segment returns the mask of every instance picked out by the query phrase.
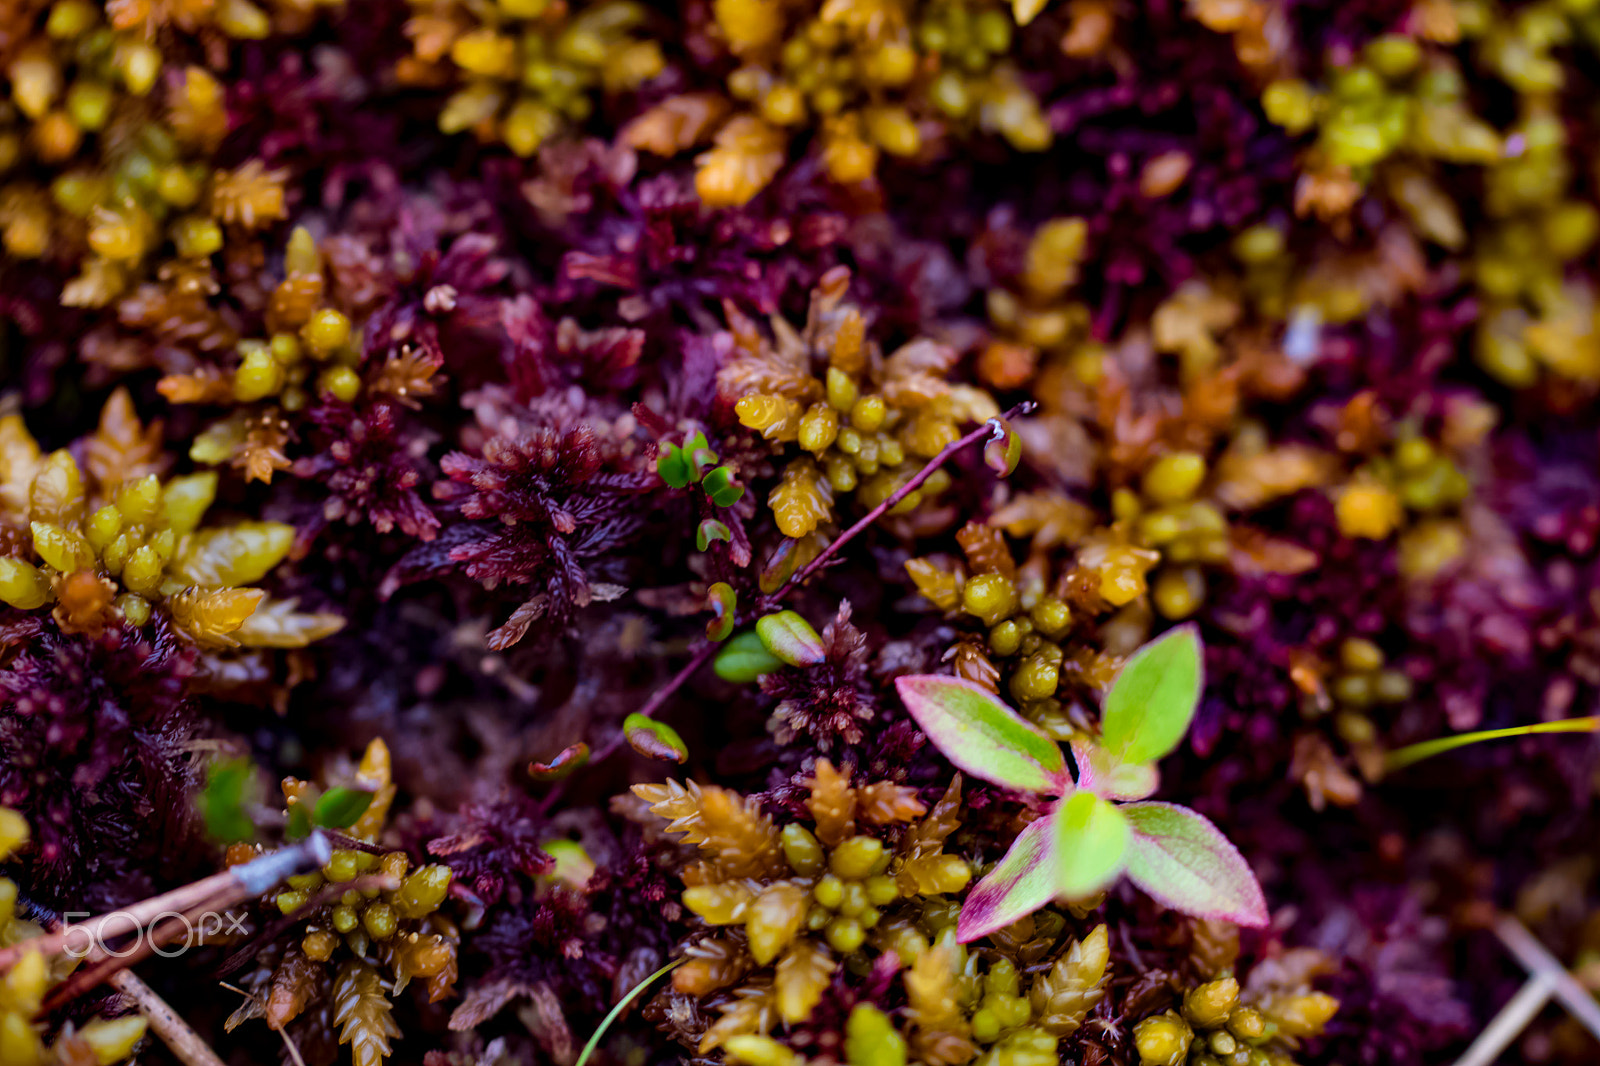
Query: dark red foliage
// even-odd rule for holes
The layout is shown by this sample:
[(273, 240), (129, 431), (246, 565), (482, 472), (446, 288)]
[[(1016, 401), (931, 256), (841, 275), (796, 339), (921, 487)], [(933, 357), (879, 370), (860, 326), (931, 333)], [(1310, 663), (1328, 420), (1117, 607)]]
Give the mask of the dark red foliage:
[(838, 247), (850, 222), (828, 202), (831, 194), (811, 165), (796, 168), (745, 208), (713, 211), (703, 206), (693, 188), (693, 169), (684, 167), (635, 180), (638, 160), (632, 151), (587, 141), (552, 145), (540, 153), (541, 174), (524, 189), (538, 214), (543, 236), (568, 248), (561, 257), (554, 295), (557, 301), (608, 304), (626, 321), (637, 322), (676, 312), (694, 319), (714, 312), (724, 297), (764, 312), (776, 312), (787, 295), (805, 291), (824, 271), (838, 262)]
[(320, 430), (325, 444), (313, 454), (295, 461), (291, 471), (297, 476), (322, 481), (330, 492), (321, 512), (325, 521), (369, 522), (381, 533), (397, 528), (408, 535), (431, 541), (440, 523), (416, 491), (422, 481), (429, 437), (414, 430), (406, 432), (401, 424), (403, 409), (396, 402), (380, 399), (358, 407), (339, 403), (326, 403), (313, 410), (310, 416)]
[(841, 745), (852, 746), (863, 740), (863, 724), (874, 717), (878, 702), (867, 672), (868, 651), (866, 638), (850, 621), (851, 609), (848, 601), (841, 605), (837, 615), (820, 634), (826, 651), (824, 661), (814, 666), (779, 670), (761, 677), (760, 688), (765, 695), (778, 701), (770, 724), (779, 743), (788, 743), (803, 736), (825, 753)]
[(598, 389), (622, 389), (631, 386), (637, 376), (637, 365), (644, 351), (646, 334), (640, 329), (613, 327), (590, 331), (581, 328), (575, 319), (569, 317), (552, 324), (531, 296), (521, 295), (502, 303), (500, 316), (506, 339), (507, 375), (517, 397), (526, 401), (562, 384), (581, 384)]
[(480, 456), (458, 451), (446, 455), (439, 465), (450, 480), (436, 483), (434, 492), (452, 514), (443, 542), (406, 556), (384, 583), (390, 591), (407, 582), (457, 569), (490, 590), (502, 586), (530, 586), (539, 605), (529, 607), (527, 620), (516, 620), (523, 633), (536, 618), (562, 625), (597, 595), (611, 599), (620, 591), (612, 586), (628, 569), (622, 552), (645, 528), (661, 484), (639, 440), (630, 432), (604, 423), (572, 419), (569, 409), (544, 403), (537, 408), (497, 402), (505, 398), (496, 393), (480, 399), (479, 420), (485, 435)]
[(530, 998), (537, 1008), (555, 1004), (557, 1010), (542, 1009), (533, 1035), (548, 1047), (592, 1031), (609, 1004), (617, 1001), (664, 962), (682, 914), (675, 891), (643, 851), (622, 852), (611, 839), (587, 842), (591, 855), (605, 847), (614, 865), (600, 864), (582, 887), (558, 883), (532, 887), (523, 882), (514, 894), (489, 912), (485, 925), (470, 941), (469, 968), (481, 973), (476, 987), (492, 991), (482, 998), (486, 1006), (512, 999)]
[(459, 813), (456, 831), (428, 842), (428, 851), (451, 867), (457, 882), (465, 884), (486, 904), (493, 905), (503, 898), (512, 879), (518, 874), (530, 878), (550, 873), (555, 861), (539, 845), (550, 834), (525, 798), (509, 797), (492, 803), (467, 804)]
[(1331, 912), (1311, 941), (1343, 962), (1328, 990), (1340, 1000), (1340, 1011), (1328, 1027), (1327, 1059), (1364, 1066), (1414, 1066), (1440, 1061), (1442, 1051), (1472, 1031), (1472, 1017), (1437, 952), (1449, 933), (1444, 919), (1425, 915), (1415, 896), (1369, 889), (1355, 893), (1352, 902)]
[(31, 823), (34, 843), (21, 856), (25, 890), (41, 899), (81, 909), (87, 898), (131, 900), (156, 877), (177, 876), (192, 818), (188, 793), (197, 778), (187, 745), (194, 724), (186, 708), (186, 680), (194, 670), (193, 652), (158, 621), (149, 635), (127, 628), (109, 628), (100, 639), (63, 635), (47, 622), (23, 646), (12, 645), (9, 662), (0, 671), (0, 804), (20, 810)]

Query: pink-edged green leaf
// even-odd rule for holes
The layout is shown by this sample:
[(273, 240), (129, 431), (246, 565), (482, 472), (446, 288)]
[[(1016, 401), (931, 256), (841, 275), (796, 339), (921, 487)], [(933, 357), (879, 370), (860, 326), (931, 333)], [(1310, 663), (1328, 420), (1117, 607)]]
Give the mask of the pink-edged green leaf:
[(1123, 763), (1151, 762), (1166, 755), (1178, 745), (1191, 723), (1203, 686), (1203, 653), (1197, 630), (1192, 624), (1179, 627), (1138, 649), (1122, 667), (1106, 695), (1102, 715), (1102, 743), (1111, 757)]
[(1261, 927), (1268, 925), (1269, 917), (1261, 887), (1241, 854), (1209, 820), (1186, 807), (1158, 802), (1131, 803), (1120, 809), (1134, 829), (1126, 868), (1129, 876), (1142, 890), (1167, 907), (1199, 918), (1227, 920), (1242, 926)]
[(1068, 793), (1073, 787), (1059, 746), (991, 693), (973, 682), (943, 675), (917, 675), (898, 678), (895, 685), (910, 714), (946, 758), (959, 769), (990, 782), (1021, 791), (1052, 794)]
[(1120, 809), (1089, 792), (1078, 792), (1062, 801), (1053, 816), (1056, 827), (1056, 894), (1069, 899), (1083, 899), (1110, 885), (1123, 870), (1129, 847), (1131, 830)]
[(1047, 816), (1031, 823), (1018, 834), (1005, 856), (969, 893), (960, 913), (957, 926), (957, 942), (968, 943), (999, 930), (1049, 903), (1057, 894), (1055, 852), (1056, 829), (1054, 816)]
[(1154, 763), (1122, 763), (1114, 759), (1098, 745), (1082, 741), (1072, 741), (1071, 746), (1078, 772), (1077, 785), (1079, 790), (1091, 792), (1104, 798), (1125, 801), (1144, 799), (1155, 792), (1159, 784), (1159, 770)]

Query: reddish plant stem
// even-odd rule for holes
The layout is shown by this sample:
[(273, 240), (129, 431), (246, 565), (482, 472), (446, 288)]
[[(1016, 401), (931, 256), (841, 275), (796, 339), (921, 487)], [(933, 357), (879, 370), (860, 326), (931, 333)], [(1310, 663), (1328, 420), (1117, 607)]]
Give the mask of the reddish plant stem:
[[(662, 687), (656, 691), (637, 713), (647, 717), (651, 717), (713, 656), (719, 645), (708, 641), (701, 645), (680, 671)], [(625, 734), (620, 730), (590, 758), (589, 764), (598, 764), (616, 752), (625, 741)], [(564, 792), (569, 777), (555, 783), (538, 806), (537, 814), (542, 817)]]
[[(990, 419), (974, 430), (944, 447), (914, 476), (835, 539), (809, 563), (795, 574), (773, 593), (758, 600), (757, 613), (764, 613), (780, 604), (788, 594), (815, 574), (846, 544), (864, 531), (923, 484), (952, 457), (960, 451), (993, 435), (995, 430), (994, 420)], [(1007, 420), (1030, 413), (1037, 405), (1032, 401), (1024, 401), (1005, 412), (1000, 418)]]
[[(931, 458), (917, 474), (841, 534), (810, 562), (793, 575), (773, 593), (760, 597), (752, 608), (739, 614), (745, 619), (765, 614), (782, 603), (789, 594), (813, 576), (850, 541), (872, 526), (877, 520), (924, 484), (932, 474), (960, 451), (993, 436), (996, 420), (990, 419), (972, 431), (947, 445)], [(701, 645), (685, 666), (661, 688), (656, 691), (637, 713), (650, 718), (714, 655), (719, 645), (709, 641)], [(598, 764), (616, 752), (625, 741), (621, 731), (595, 753), (588, 762)], [(564, 791), (564, 782), (557, 782), (541, 803), (538, 812), (541, 816), (553, 805)], [(1023, 401), (999, 416), (1007, 420), (1028, 414), (1037, 407), (1033, 401)]]

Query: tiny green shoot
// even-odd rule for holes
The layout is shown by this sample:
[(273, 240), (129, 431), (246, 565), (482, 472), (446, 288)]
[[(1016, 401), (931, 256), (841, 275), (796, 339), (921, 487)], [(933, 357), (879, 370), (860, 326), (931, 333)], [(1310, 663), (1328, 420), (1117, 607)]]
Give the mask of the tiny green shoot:
[(645, 978), (612, 1007), (583, 1048), (573, 1066), (586, 1066), (605, 1034), (631, 1003), (638, 998), (645, 989), (665, 974), (687, 961), (687, 957), (682, 957), (671, 961)]
[(1463, 747), (1486, 741), (1552, 733), (1600, 732), (1600, 715), (1525, 726), (1480, 731), (1439, 738), (1410, 745), (1388, 752), (1384, 758), (1384, 772), (1390, 773), (1403, 769), (1430, 757)]

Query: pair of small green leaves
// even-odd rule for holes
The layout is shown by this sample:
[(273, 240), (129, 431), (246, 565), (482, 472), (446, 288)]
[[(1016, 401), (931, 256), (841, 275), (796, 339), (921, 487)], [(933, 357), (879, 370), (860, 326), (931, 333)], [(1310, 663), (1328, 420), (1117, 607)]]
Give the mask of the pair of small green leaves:
[(310, 835), (314, 827), (333, 829), (344, 829), (354, 824), (369, 808), (375, 796), (374, 792), (344, 787), (335, 787), (321, 794), (308, 811), (305, 802), (297, 803), (290, 808), (285, 837), (292, 841), (302, 839)]
[(681, 447), (667, 442), (660, 444), (657, 462), (658, 474), (666, 484), (674, 488), (684, 488), (692, 484), (700, 483), (713, 504), (719, 507), (731, 506), (743, 496), (745, 488), (737, 482), (734, 470), (727, 466), (716, 466), (719, 460), (702, 431), (696, 431)]
[(786, 666), (812, 666), (826, 659), (826, 647), (817, 631), (798, 613), (786, 610), (767, 615), (757, 621), (755, 630), (741, 633), (720, 649), (713, 663), (714, 670), (721, 679), (736, 683), (749, 683)]
[(1104, 699), (1101, 743), (1073, 743), (1076, 782), (1058, 745), (987, 690), (961, 679), (930, 675), (902, 677), (895, 684), (910, 713), (934, 744), (962, 771), (1016, 791), (1064, 797), (1019, 835), (1005, 858), (969, 893), (958, 922), (958, 940), (965, 943), (994, 932), (1058, 898), (1081, 899), (1105, 888), (1123, 873), (1165, 906), (1193, 915), (1260, 927), (1269, 920), (1260, 886), (1236, 849), (1206, 818), (1182, 806), (1144, 801), (1158, 785), (1155, 761), (1174, 750), (1191, 723), (1202, 688), (1202, 648), (1193, 627), (1181, 627), (1138, 650), (1124, 665)]
[[(216, 842), (226, 844), (250, 840), (256, 835), (256, 826), (246, 809), (258, 800), (256, 767), (246, 757), (214, 762), (208, 769), (206, 784), (196, 800), (208, 834)], [(314, 827), (344, 829), (355, 823), (373, 802), (374, 792), (336, 786), (323, 793), (311, 804), (297, 803), (290, 808), (285, 836), (291, 841), (308, 837)]]

